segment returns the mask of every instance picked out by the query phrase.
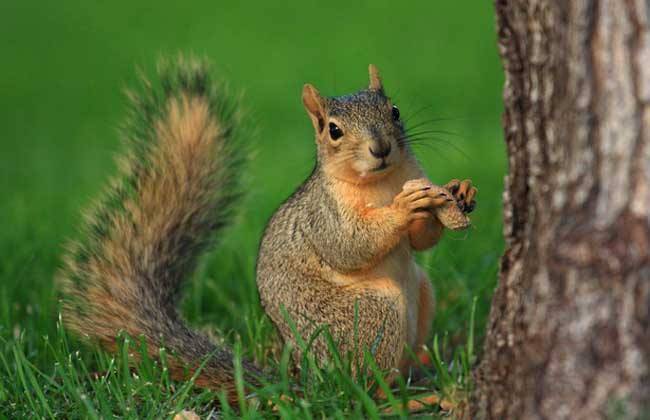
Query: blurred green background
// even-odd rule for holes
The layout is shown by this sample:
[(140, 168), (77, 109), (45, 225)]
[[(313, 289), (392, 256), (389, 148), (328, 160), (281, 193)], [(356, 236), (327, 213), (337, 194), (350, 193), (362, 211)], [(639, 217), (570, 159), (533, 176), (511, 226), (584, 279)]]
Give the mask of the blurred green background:
[(243, 91), (248, 115), (246, 123), (256, 127), (256, 136), (249, 141), (255, 155), (247, 175), (249, 193), (245, 208), (220, 248), (205, 260), (184, 304), (184, 313), (192, 320), (246, 336), (247, 319), (260, 316), (253, 274), (258, 241), (267, 218), (311, 171), (314, 158), (313, 131), (300, 102), (301, 86), (310, 81), (325, 95), (340, 95), (366, 87), (368, 62), (379, 66), (387, 92), (399, 106), (408, 126), (437, 118), (425, 127), (446, 132), (415, 150), (432, 181), (442, 184), (452, 178), (471, 178), (480, 190), (472, 231), (448, 234), (439, 247), (418, 256), (430, 273), (439, 298), (434, 331), (460, 337), (465, 333), (472, 297), (478, 296), (478, 326), (483, 328), (503, 242), (501, 236), (501, 192), (506, 163), (500, 123), (502, 75), (496, 48), (492, 2), (464, 1), (335, 1), (237, 2), (205, 1), (182, 2), (4, 1), (0, 7), (0, 132), (1, 138), (0, 165), (0, 332), (2, 352), (22, 333), (30, 359), (47, 371), (38, 338), (54, 331), (57, 314), (57, 297), (52, 278), (58, 264), (64, 239), (74, 235), (81, 209), (96, 197), (115, 168), (113, 157), (121, 148), (117, 129), (125, 114), (124, 88), (136, 81), (136, 68), (151, 74), (159, 56), (184, 52), (208, 57), (214, 64), (215, 73), (237, 91)]

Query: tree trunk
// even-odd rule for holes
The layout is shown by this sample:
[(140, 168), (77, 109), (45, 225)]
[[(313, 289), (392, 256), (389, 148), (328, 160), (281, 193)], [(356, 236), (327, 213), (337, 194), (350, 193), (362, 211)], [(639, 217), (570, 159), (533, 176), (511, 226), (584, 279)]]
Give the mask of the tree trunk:
[(503, 121), (509, 159), (504, 198), (506, 250), (501, 262), (500, 280), (493, 299), (483, 359), (477, 371), (477, 388), (472, 408), (474, 418), (507, 419), (569, 419), (630, 418), (650, 409), (650, 190), (650, 0), (496, 0), (496, 7), (500, 53), (506, 75), (504, 94), (505, 113)]

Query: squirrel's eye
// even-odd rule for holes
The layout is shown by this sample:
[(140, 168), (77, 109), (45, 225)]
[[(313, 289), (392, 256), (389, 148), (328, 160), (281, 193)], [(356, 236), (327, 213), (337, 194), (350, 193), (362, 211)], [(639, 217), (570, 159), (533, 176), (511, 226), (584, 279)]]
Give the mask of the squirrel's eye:
[(339, 127), (335, 124), (331, 122), (329, 124), (329, 130), (330, 136), (333, 140), (337, 140), (343, 136), (343, 132), (340, 127)]
[(392, 109), (392, 116), (394, 121), (398, 121), (400, 117), (400, 113), (399, 109), (395, 106), (393, 106)]

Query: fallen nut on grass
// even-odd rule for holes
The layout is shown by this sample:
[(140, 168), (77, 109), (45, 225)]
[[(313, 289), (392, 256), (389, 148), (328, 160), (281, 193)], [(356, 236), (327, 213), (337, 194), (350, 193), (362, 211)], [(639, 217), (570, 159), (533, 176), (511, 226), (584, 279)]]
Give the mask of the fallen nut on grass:
[(416, 180), (410, 180), (404, 184), (404, 188), (413, 189), (420, 189), (429, 188), (431, 191), (434, 197), (440, 194), (444, 194), (448, 196), (452, 199), (448, 204), (437, 207), (434, 210), (434, 214), (439, 221), (447, 228), (453, 230), (463, 230), (470, 226), (470, 220), (468, 216), (462, 212), (453, 196), (448, 190), (443, 187), (432, 184), (430, 181), (423, 179), (418, 179)]
[(189, 410), (182, 410), (182, 411), (178, 413), (174, 416), (173, 420), (201, 420), (199, 416), (193, 411)]
[[(431, 406), (438, 405), (442, 410), (450, 412), (456, 408), (457, 404), (442, 398), (435, 394), (431, 394), (426, 396), (410, 399), (408, 401), (406, 405), (399, 403), (397, 408), (400, 408), (408, 413), (416, 413), (430, 408)], [(397, 414), (393, 407), (388, 407), (382, 411), (385, 414), (393, 415)]]

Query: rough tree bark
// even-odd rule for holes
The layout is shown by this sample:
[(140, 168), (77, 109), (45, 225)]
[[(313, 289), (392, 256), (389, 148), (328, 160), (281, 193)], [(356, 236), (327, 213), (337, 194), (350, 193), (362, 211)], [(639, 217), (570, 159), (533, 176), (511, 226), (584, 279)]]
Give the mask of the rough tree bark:
[(580, 419), (617, 418), (623, 410), (630, 419), (650, 407), (650, 208), (650, 34), (649, 30), (650, 0), (496, 0), (496, 9), (500, 52), (506, 76), (504, 91), (505, 114), (503, 120), (510, 164), (504, 196), (506, 250), (501, 262), (500, 280), (493, 301), (483, 359), (477, 371), (477, 388), (472, 408), (474, 418), (507, 419)]

